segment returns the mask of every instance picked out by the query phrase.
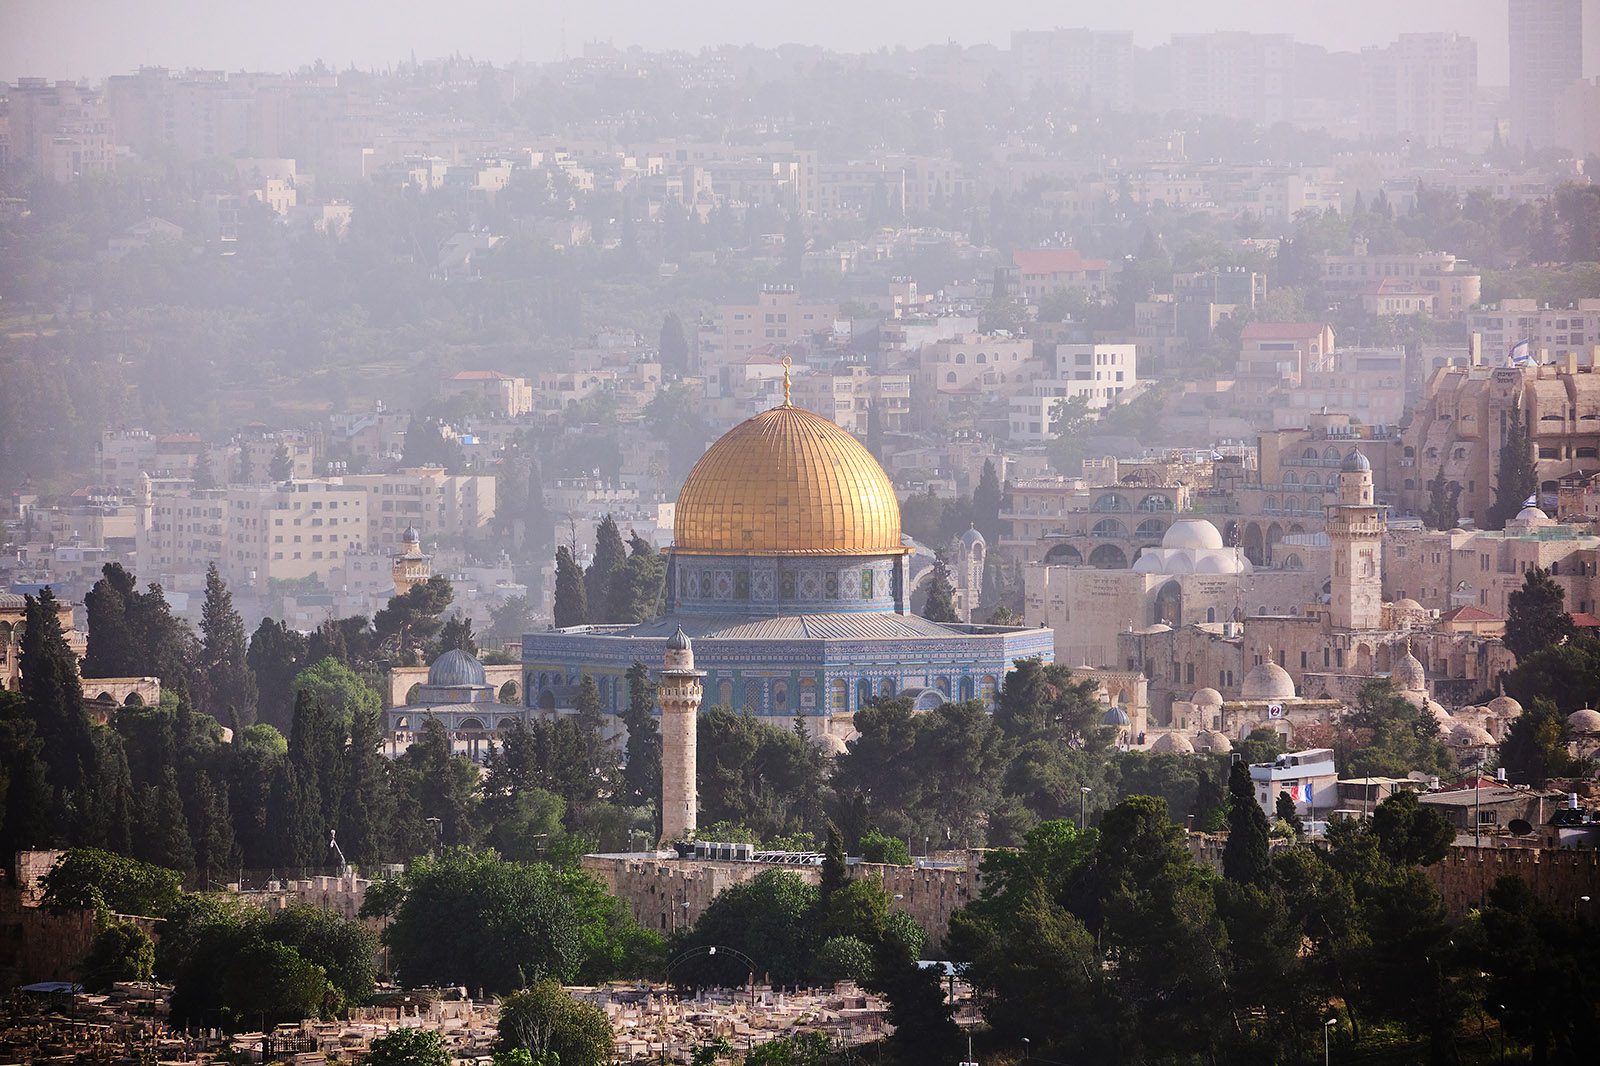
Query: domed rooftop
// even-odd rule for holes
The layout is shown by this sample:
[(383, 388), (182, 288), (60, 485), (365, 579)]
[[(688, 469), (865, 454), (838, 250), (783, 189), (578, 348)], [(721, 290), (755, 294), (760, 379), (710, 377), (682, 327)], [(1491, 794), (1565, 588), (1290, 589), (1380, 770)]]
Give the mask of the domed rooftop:
[(1494, 698), (1486, 705), (1486, 709), (1489, 713), (1501, 716), (1511, 716), (1520, 715), (1523, 709), (1520, 703), (1513, 698), (1502, 694)]
[(413, 525), (408, 525), (402, 534), (401, 539), (404, 544), (411, 545), (420, 543), (420, 535), (417, 529)]
[(1515, 520), (1521, 522), (1544, 523), (1552, 522), (1547, 513), (1537, 506), (1529, 506), (1523, 508), (1516, 516)]
[(1488, 731), (1479, 726), (1465, 722), (1459, 722), (1451, 728), (1447, 741), (1454, 746), (1467, 747), (1485, 747), (1494, 745), (1494, 739)]
[(903, 554), (900, 508), (892, 485), (879, 463), (853, 436), (828, 419), (785, 403), (741, 423), (715, 442), (696, 464), (683, 484), (676, 506), (673, 549), (683, 552), (730, 555), (789, 556)]
[(1567, 722), (1570, 729), (1576, 732), (1600, 732), (1600, 712), (1590, 708), (1582, 708), (1568, 716)]
[(1183, 518), (1174, 522), (1163, 535), (1161, 546), (1167, 548), (1218, 549), (1224, 547), (1221, 535), (1214, 524), (1207, 520), (1198, 518)]
[(1128, 716), (1122, 708), (1113, 705), (1107, 709), (1101, 720), (1102, 726), (1115, 727), (1127, 727), (1130, 721)]
[(1391, 674), (1392, 682), (1398, 690), (1406, 692), (1418, 692), (1426, 690), (1426, 674), (1422, 664), (1412, 653), (1408, 645), (1404, 654), (1396, 661)]
[(1397, 610), (1419, 612), (1425, 611), (1425, 608), (1416, 600), (1410, 597), (1406, 597), (1394, 602), (1393, 607)]
[(986, 543), (984, 538), (980, 532), (974, 526), (960, 535), (959, 539), (961, 543), (969, 548), (976, 545), (983, 545)]
[(1151, 745), (1149, 750), (1156, 754), (1190, 754), (1194, 753), (1194, 747), (1187, 737), (1179, 733), (1166, 733), (1157, 738)]
[(1217, 690), (1209, 687), (1203, 687), (1192, 694), (1190, 702), (1198, 707), (1206, 707), (1210, 708), (1221, 707), (1223, 703), (1223, 698)]
[(1233, 749), (1232, 741), (1223, 733), (1215, 730), (1206, 729), (1200, 731), (1196, 738), (1195, 745), (1196, 750), (1217, 754), (1230, 754)]
[(487, 684), (485, 668), (475, 657), (460, 649), (452, 649), (442, 655), (430, 665), (427, 685), (437, 687), (455, 687), (482, 686)]
[(1268, 658), (1251, 670), (1245, 677), (1241, 686), (1241, 697), (1246, 700), (1275, 700), (1295, 698), (1295, 688), (1291, 677), (1286, 670)]
[(666, 649), (673, 651), (687, 651), (692, 650), (691, 640), (680, 624), (667, 641)]
[(1358, 449), (1352, 448), (1350, 452), (1346, 455), (1342, 467), (1343, 472), (1370, 472), (1371, 468), (1370, 460)]
[(1419, 708), (1431, 716), (1439, 726), (1441, 732), (1447, 732), (1455, 726), (1455, 719), (1440, 703), (1431, 699), (1425, 699)]

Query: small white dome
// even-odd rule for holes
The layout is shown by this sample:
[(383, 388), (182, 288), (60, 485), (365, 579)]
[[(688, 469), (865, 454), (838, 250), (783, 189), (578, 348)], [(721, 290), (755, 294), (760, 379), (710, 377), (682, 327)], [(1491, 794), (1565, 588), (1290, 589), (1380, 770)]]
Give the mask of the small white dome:
[(1184, 518), (1174, 522), (1163, 536), (1162, 548), (1219, 549), (1224, 546), (1220, 533), (1214, 524), (1207, 520), (1196, 518)]
[(1203, 687), (1192, 694), (1190, 702), (1198, 707), (1216, 708), (1223, 706), (1223, 698), (1217, 690), (1209, 687)]
[(1477, 747), (1492, 746), (1495, 742), (1491, 734), (1481, 727), (1467, 722), (1459, 722), (1451, 728), (1449, 735), (1449, 743), (1455, 746), (1466, 747)]
[(1194, 563), (1188, 552), (1179, 550), (1167, 552), (1163, 572), (1176, 575), (1187, 574), (1194, 571)]
[(1419, 602), (1414, 599), (1409, 597), (1405, 597), (1394, 603), (1393, 606), (1396, 610), (1416, 612), (1422, 612), (1426, 610)]
[(818, 744), (826, 755), (837, 756), (845, 754), (847, 750), (846, 741), (832, 733), (824, 733), (816, 738)]
[(1515, 520), (1520, 522), (1547, 523), (1551, 521), (1547, 513), (1537, 506), (1530, 506), (1522, 509), (1517, 515)]
[(1143, 551), (1135, 561), (1132, 567), (1133, 571), (1139, 573), (1157, 573), (1161, 572), (1162, 563), (1156, 552)]
[(1486, 709), (1489, 713), (1504, 717), (1520, 715), (1523, 709), (1519, 702), (1513, 698), (1505, 695), (1498, 695), (1486, 705)]
[(1395, 688), (1403, 692), (1420, 692), (1426, 690), (1426, 674), (1422, 663), (1413, 655), (1408, 647), (1405, 653), (1396, 661), (1390, 676)]
[(1196, 737), (1195, 746), (1196, 750), (1208, 752), (1214, 754), (1227, 754), (1232, 752), (1233, 746), (1228, 737), (1221, 732), (1207, 729), (1200, 732)]
[(1198, 559), (1194, 568), (1194, 573), (1207, 574), (1221, 574), (1234, 572), (1230, 561), (1219, 555), (1207, 553)]
[(1455, 720), (1444, 707), (1435, 700), (1427, 699), (1423, 703), (1420, 709), (1432, 716), (1439, 725), (1441, 732), (1446, 731), (1453, 727)]
[(1567, 722), (1569, 727), (1572, 731), (1585, 733), (1600, 732), (1600, 712), (1590, 708), (1583, 708), (1568, 716)]
[(1241, 686), (1241, 696), (1247, 700), (1278, 700), (1295, 698), (1295, 688), (1292, 678), (1284, 668), (1267, 659), (1250, 671), (1245, 677)]
[(1194, 754), (1194, 747), (1187, 737), (1179, 733), (1166, 733), (1157, 738), (1152, 744), (1149, 750), (1156, 754)]

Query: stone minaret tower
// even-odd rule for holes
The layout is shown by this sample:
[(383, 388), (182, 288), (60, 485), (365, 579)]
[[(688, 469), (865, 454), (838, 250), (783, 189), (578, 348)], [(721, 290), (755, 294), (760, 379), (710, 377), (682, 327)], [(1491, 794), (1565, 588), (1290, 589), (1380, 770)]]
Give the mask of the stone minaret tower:
[(1380, 628), (1382, 623), (1382, 587), (1383, 543), (1387, 528), (1385, 507), (1375, 504), (1371, 464), (1359, 450), (1352, 449), (1343, 464), (1339, 479), (1339, 503), (1328, 506), (1326, 528), (1331, 544), (1331, 619), (1334, 629), (1367, 630)]
[(663, 670), (657, 693), (661, 712), (662, 790), (662, 840), (667, 843), (691, 838), (697, 826), (697, 718), (703, 695), (702, 680), (704, 673), (695, 669), (692, 642), (680, 625), (668, 640), (663, 658)]
[(955, 539), (953, 546), (955, 563), (953, 575), (954, 603), (958, 614), (963, 622), (971, 623), (973, 614), (980, 606), (987, 545), (981, 534), (973, 527)]
[(397, 596), (403, 595), (413, 587), (427, 581), (431, 575), (431, 556), (423, 553), (420, 543), (420, 535), (414, 527), (408, 526), (402, 536), (402, 550), (397, 554), (391, 556), (391, 571)]

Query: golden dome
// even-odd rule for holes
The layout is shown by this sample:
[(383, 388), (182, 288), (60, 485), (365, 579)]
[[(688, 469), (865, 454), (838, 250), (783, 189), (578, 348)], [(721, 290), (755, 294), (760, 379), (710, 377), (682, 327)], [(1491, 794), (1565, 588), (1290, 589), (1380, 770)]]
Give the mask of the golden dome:
[(817, 414), (786, 404), (757, 415), (733, 428), (709, 448), (686, 478), (676, 506), (674, 550), (707, 554), (772, 556), (863, 555), (903, 552), (899, 504), (890, 480), (874, 457), (847, 431)]

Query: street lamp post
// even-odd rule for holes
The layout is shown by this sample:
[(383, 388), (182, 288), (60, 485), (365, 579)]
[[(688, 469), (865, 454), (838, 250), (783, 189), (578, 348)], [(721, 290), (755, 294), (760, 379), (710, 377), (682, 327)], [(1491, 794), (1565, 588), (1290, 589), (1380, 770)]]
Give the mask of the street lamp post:
[(1080, 786), (1080, 832), (1086, 831), (1086, 800), (1092, 789), (1087, 786)]
[(1332, 1017), (1327, 1019), (1324, 1023), (1324, 1066), (1330, 1066), (1330, 1034), (1332, 1027), (1336, 1025), (1337, 1021), (1337, 1017)]

